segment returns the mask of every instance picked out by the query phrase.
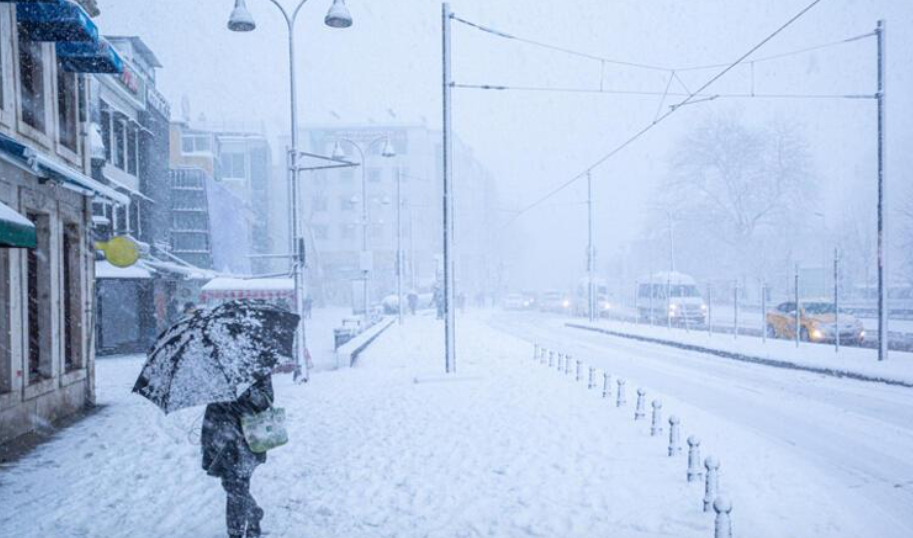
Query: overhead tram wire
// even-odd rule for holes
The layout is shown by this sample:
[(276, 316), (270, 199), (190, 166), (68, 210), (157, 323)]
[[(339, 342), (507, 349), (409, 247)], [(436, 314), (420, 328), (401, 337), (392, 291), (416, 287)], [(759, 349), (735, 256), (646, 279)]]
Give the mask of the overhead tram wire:
[(510, 86), (504, 85), (454, 83), (453, 88), (500, 91), (575, 93), (661, 97), (675, 97), (692, 96), (696, 98), (729, 99), (746, 99), (750, 98), (767, 99), (871, 99), (877, 97), (873, 94), (804, 94), (782, 93), (739, 93), (699, 94), (679, 92), (664, 92), (645, 90), (629, 90), (565, 87)]
[(457, 16), (453, 16), (453, 20), (485, 33), (497, 36), (505, 39), (512, 40), (541, 48), (603, 63), (656, 71), (670, 72), (672, 69), (666, 67), (635, 62), (626, 61), (603, 57), (588, 53), (576, 51), (571, 49), (517, 36), (504, 32), (461, 18)]
[(711, 78), (698, 89), (662, 115), (644, 127), (596, 161), (580, 173), (567, 180), (518, 212), (505, 226), (509, 226), (524, 214), (538, 206), (584, 177), (594, 169), (607, 161), (640, 138), (649, 131), (686, 105), (692, 103), (695, 97), (701, 95), (704, 91), (779, 34), (794, 23), (823, 0), (814, 0), (808, 5), (737, 59)]

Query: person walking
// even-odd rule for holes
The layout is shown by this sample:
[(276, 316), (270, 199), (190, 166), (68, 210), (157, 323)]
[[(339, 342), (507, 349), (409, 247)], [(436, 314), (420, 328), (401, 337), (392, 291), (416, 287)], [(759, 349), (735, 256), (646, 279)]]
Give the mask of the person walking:
[(254, 453), (248, 445), (242, 429), (242, 416), (254, 415), (265, 411), (271, 407), (274, 395), (271, 379), (269, 375), (258, 380), (234, 402), (211, 403), (206, 406), (201, 433), (202, 455), (202, 467), (209, 475), (220, 478), (227, 496), (226, 519), (229, 538), (253, 538), (261, 536), (260, 523), (264, 513), (250, 493), (251, 477), (256, 467), (266, 461), (266, 453)]

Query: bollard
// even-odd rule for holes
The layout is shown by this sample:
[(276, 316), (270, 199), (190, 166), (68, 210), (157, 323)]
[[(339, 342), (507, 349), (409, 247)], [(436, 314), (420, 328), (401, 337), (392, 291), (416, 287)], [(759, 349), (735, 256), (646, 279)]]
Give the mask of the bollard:
[(673, 415), (669, 419), (670, 429), (668, 453), (669, 457), (681, 454), (680, 431), (680, 423), (678, 417)]
[(716, 498), (713, 504), (714, 510), (716, 513), (714, 538), (732, 538), (731, 519), (730, 515), (732, 508), (731, 502), (726, 498), (721, 496)]
[(554, 352), (549, 351), (548, 362), (548, 366), (550, 369), (553, 365), (554, 359)]
[(625, 386), (626, 380), (619, 378), (617, 381), (617, 390), (616, 407), (621, 407), (626, 404), (625, 391)]
[(588, 387), (587, 385), (588, 390), (595, 388), (595, 368), (593, 367), (589, 367), (588, 376)]
[(568, 356), (563, 353), (559, 353), (559, 358), (557, 364), (557, 370), (560, 374), (563, 368), (562, 364), (567, 361), (567, 357)]
[(541, 351), (538, 361), (542, 365), (546, 359), (546, 356), (548, 352), (545, 348), (542, 348)]
[(539, 354), (539, 347), (538, 343), (534, 343), (534, 354), (533, 356), (534, 360), (538, 358)]
[(580, 360), (576, 360), (576, 368), (575, 381), (579, 382), (581, 379), (581, 364), (582, 364)]
[(694, 435), (687, 437), (687, 442), (689, 447), (688, 458), (687, 482), (692, 482), (701, 480), (703, 477), (703, 472), (701, 467), (700, 454), (700, 439)]
[(652, 407), (653, 411), (652, 413), (651, 436), (656, 436), (661, 434), (663, 430), (662, 423), (662, 403), (658, 400), (654, 400), (652, 403)]
[(570, 371), (570, 363), (572, 359), (572, 357), (568, 355), (565, 359), (565, 363), (564, 370), (565, 375), (569, 375)]
[(710, 512), (713, 502), (718, 492), (719, 462), (715, 457), (711, 456), (705, 459), (704, 466), (706, 470), (705, 489), (705, 495), (703, 501), (703, 512)]
[(604, 380), (603, 391), (602, 398), (608, 398), (611, 394), (611, 374), (604, 372)]
[(645, 401), (646, 391), (642, 388), (637, 388), (637, 396), (636, 407), (634, 417), (635, 421), (645, 419)]

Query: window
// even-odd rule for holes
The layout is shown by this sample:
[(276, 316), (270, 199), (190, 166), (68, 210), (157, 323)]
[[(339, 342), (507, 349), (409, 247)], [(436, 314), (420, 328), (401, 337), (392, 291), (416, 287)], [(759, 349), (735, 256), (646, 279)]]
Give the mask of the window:
[(221, 157), (221, 174), (223, 179), (236, 179), (243, 180), (247, 178), (246, 167), (246, 156), (242, 153), (223, 153)]
[(125, 154), (126, 132), (125, 134), (126, 127), (124, 119), (114, 118), (114, 136), (113, 145), (114, 165), (121, 170), (125, 170), (126, 152)]
[(379, 183), (382, 179), (382, 170), (378, 168), (372, 168), (368, 170), (368, 182)]
[(351, 183), (354, 178), (354, 173), (352, 168), (345, 168), (340, 171), (340, 178), (341, 182), (346, 183)]
[(46, 126), (45, 85), (44, 76), (44, 56), (42, 43), (29, 41), (24, 32), (19, 32), (19, 50), (21, 115), (24, 122), (38, 131), (45, 132)]
[(105, 148), (105, 158), (108, 163), (112, 163), (112, 151), (111, 128), (111, 113), (109, 107), (102, 101), (100, 109), (100, 117), (102, 137)]
[(66, 148), (75, 153), (78, 147), (78, 107), (79, 97), (77, 78), (77, 74), (64, 71), (62, 67), (58, 64), (57, 75), (57, 90), (59, 142)]
[(186, 154), (203, 153), (210, 153), (211, 151), (210, 135), (182, 135), (182, 153)]
[(28, 383), (33, 384), (52, 377), (51, 305), (50, 294), (50, 218), (46, 215), (30, 213), (26, 217), (35, 224), (37, 236), (37, 248), (27, 250), (27, 268), (26, 281), (28, 337), (27, 351), (28, 361)]
[(372, 240), (378, 241), (383, 239), (384, 237), (385, 226), (382, 224), (372, 224), (370, 227), (370, 233)]
[(354, 197), (343, 196), (339, 198), (339, 206), (341, 211), (353, 211), (355, 207)]
[(340, 237), (343, 239), (353, 239), (355, 236), (355, 224), (341, 224), (340, 227)]
[(313, 230), (314, 236), (316, 240), (324, 240), (328, 239), (328, 230), (327, 226), (323, 225), (314, 225)]
[(82, 275), (80, 229), (78, 225), (70, 223), (64, 226), (62, 259), (63, 263), (63, 296), (64, 318), (63, 322), (64, 334), (64, 370), (68, 372), (82, 368), (82, 336), (83, 320), (82, 297)]
[(0, 248), (0, 394), (12, 391), (12, 358), (10, 337), (11, 333), (11, 309), (10, 270), (9, 249)]
[(127, 131), (126, 150), (128, 158), (127, 165), (127, 172), (132, 175), (136, 176), (138, 171), (138, 127), (132, 123), (127, 126)]

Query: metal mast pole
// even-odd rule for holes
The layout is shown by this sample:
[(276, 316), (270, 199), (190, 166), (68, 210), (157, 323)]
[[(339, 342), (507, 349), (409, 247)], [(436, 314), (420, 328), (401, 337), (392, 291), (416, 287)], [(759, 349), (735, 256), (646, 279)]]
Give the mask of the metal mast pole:
[(442, 125), (443, 183), (443, 236), (444, 286), (443, 292), (445, 324), (445, 369), (448, 374), (456, 372), (454, 298), (453, 259), (453, 207), (452, 184), (452, 119), (451, 108), (452, 91), (451, 68), (451, 30), (452, 14), (449, 3), (445, 2), (442, 6), (442, 59), (443, 121)]
[(878, 148), (878, 166), (877, 244), (878, 298), (878, 317), (879, 321), (878, 330), (878, 360), (882, 361), (888, 358), (888, 318), (887, 314), (886, 263), (886, 215), (885, 211), (886, 195), (885, 164), (885, 20), (879, 20), (876, 28), (878, 65), (877, 70)]
[(593, 222), (592, 199), (592, 181), (591, 172), (587, 171), (587, 197), (588, 219), (588, 235), (587, 258), (587, 269), (588, 289), (587, 293), (588, 301), (588, 319), (591, 324), (595, 321), (594, 273), (595, 267), (595, 248), (593, 244)]
[(300, 216), (300, 188), (298, 182), (298, 142), (299, 136), (297, 96), (297, 73), (295, 57), (294, 25), (296, 17), (305, 2), (301, 2), (290, 18), (281, 6), (277, 4), (286, 20), (288, 32), (290, 90), (291, 144), (288, 162), (288, 175), (290, 198), (291, 239), (293, 256), (291, 267), (294, 284), (295, 313), (300, 316), (297, 334), (297, 344), (295, 348), (296, 379), (303, 376), (304, 380), (309, 379), (309, 371), (305, 353), (307, 344), (304, 314), (306, 253)]
[(398, 323), (402, 326), (404, 305), (403, 296), (403, 263), (402, 234), (402, 222), (401, 217), (402, 209), (401, 186), (401, 180), (402, 172), (400, 167), (397, 167), (396, 190), (396, 239), (397, 243), (396, 248), (396, 276)]
[(834, 321), (835, 335), (835, 353), (839, 353), (840, 343), (839, 302), (839, 266), (838, 251), (835, 247), (834, 252), (833, 268), (834, 288), (833, 290), (834, 294), (835, 320)]
[(366, 154), (357, 144), (353, 144), (358, 150), (361, 156), (362, 180), (362, 244), (361, 261), (363, 276), (363, 294), (365, 323), (368, 324), (369, 312), (369, 265), (373, 264), (373, 259), (369, 263), (368, 244), (368, 228), (369, 220), (367, 190), (367, 183)]

